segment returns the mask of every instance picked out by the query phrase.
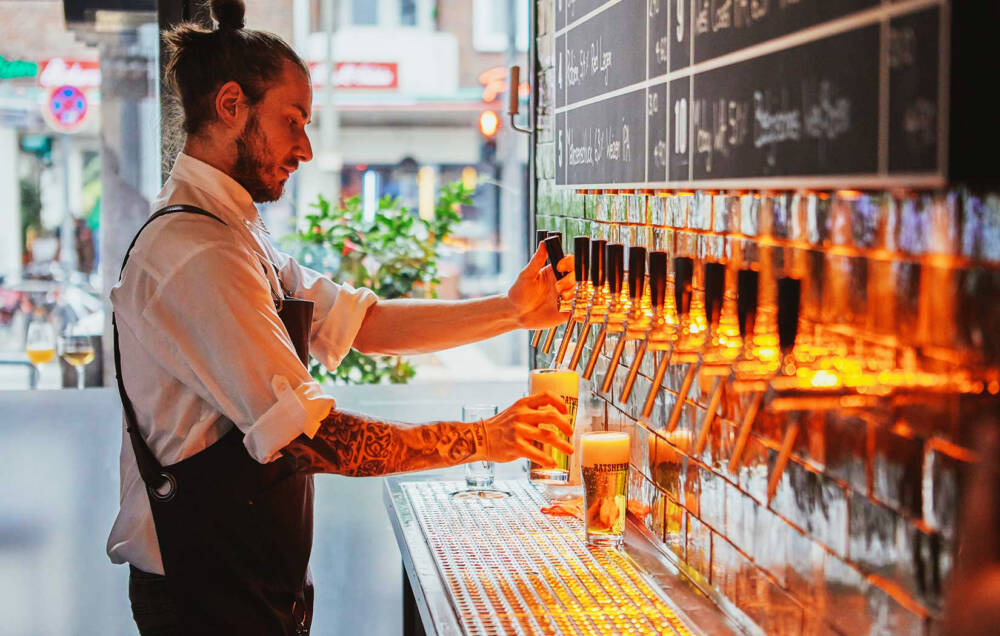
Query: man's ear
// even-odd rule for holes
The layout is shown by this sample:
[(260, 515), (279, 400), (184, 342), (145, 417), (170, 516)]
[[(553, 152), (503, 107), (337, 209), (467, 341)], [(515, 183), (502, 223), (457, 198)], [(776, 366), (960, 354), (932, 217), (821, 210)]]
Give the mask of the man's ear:
[(239, 130), (243, 128), (247, 114), (247, 100), (241, 87), (236, 81), (229, 81), (221, 86), (216, 96), (215, 104), (216, 112), (219, 122), (225, 126)]

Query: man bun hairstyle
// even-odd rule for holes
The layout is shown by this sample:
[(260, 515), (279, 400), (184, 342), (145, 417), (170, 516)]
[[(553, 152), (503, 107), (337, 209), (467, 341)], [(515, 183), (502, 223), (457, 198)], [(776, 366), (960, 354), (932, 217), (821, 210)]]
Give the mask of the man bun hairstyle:
[(211, 3), (211, 12), (213, 16), (218, 23), (220, 30), (235, 30), (244, 28), (245, 24), (244, 20), (245, 16), (245, 3), (241, 0), (213, 0)]
[(162, 34), (169, 54), (165, 70), (165, 80), (168, 87), (179, 102), (183, 120), (183, 131), (189, 135), (197, 134), (206, 124), (216, 119), (215, 100), (220, 87), (231, 80), (240, 85), (250, 105), (258, 103), (263, 97), (267, 89), (279, 78), (286, 63), (296, 66), (309, 78), (308, 67), (293, 49), (278, 36), (272, 33), (244, 28), (245, 4), (243, 0), (211, 0), (210, 4), (212, 16), (218, 24), (218, 28), (211, 30), (192, 22), (182, 23)]

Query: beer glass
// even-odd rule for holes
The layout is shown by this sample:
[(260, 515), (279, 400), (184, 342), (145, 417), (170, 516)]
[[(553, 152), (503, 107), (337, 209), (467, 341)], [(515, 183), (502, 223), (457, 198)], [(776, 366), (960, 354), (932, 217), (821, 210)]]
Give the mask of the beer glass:
[(619, 548), (623, 545), (627, 505), (627, 491), (629, 464), (629, 434), (624, 432), (593, 431), (581, 436), (580, 458), (584, 495), (586, 543), (591, 546)]
[[(465, 477), (468, 488), (492, 488), (495, 480), (495, 464), (491, 461), (475, 461), (465, 464)], [(474, 404), (462, 406), (462, 422), (475, 422), (484, 420), (494, 416), (498, 413), (497, 405)]]
[[(576, 371), (548, 368), (532, 370), (530, 378), (530, 391), (532, 395), (548, 391), (558, 396), (566, 403), (568, 408), (567, 417), (574, 426), (577, 412), (579, 375)], [(556, 464), (556, 468), (547, 468), (532, 462), (529, 475), (531, 481), (547, 484), (566, 484), (569, 480), (570, 456), (548, 444), (542, 444), (541, 448), (544, 453), (552, 457)], [(553, 425), (542, 424), (539, 428), (546, 428), (555, 432), (570, 444), (570, 437), (561, 432)]]

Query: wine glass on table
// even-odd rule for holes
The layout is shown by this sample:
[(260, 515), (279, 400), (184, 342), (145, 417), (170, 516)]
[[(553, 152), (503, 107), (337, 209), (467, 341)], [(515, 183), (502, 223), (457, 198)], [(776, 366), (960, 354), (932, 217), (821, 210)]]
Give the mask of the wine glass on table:
[(82, 390), (85, 386), (85, 367), (94, 360), (95, 354), (92, 337), (88, 335), (80, 335), (69, 333), (59, 338), (59, 351), (61, 358), (76, 368), (77, 375), (77, 388)]
[(35, 379), (40, 376), (40, 365), (51, 362), (55, 358), (56, 350), (56, 343), (55, 332), (51, 324), (41, 318), (36, 318), (29, 325), (26, 337), (25, 352), (28, 359), (35, 369)]

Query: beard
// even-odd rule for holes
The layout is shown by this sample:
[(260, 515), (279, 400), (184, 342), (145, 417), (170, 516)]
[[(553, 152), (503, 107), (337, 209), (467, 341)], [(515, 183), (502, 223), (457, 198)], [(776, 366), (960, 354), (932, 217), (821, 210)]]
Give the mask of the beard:
[(236, 158), (233, 168), (233, 179), (246, 189), (256, 203), (277, 201), (283, 193), (283, 182), (276, 180), (269, 180), (268, 175), (274, 172), (274, 161), (267, 151), (267, 142), (260, 127), (257, 113), (252, 113), (243, 130), (236, 140)]

